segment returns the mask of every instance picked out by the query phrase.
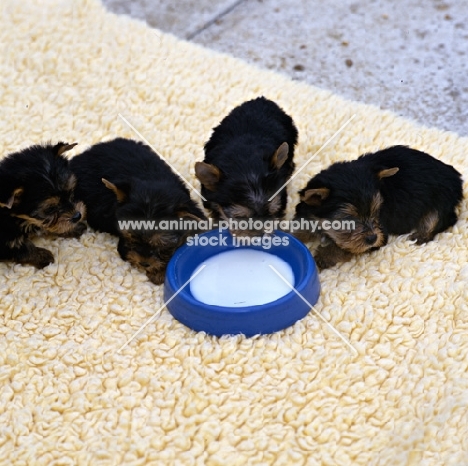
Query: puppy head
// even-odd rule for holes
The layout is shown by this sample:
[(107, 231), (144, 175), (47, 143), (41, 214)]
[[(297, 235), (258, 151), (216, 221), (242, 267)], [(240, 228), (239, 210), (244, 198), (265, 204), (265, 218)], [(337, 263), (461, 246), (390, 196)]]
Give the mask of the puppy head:
[(327, 173), (322, 173), (313, 178), (300, 193), (301, 201), (296, 208), (296, 219), (305, 218), (318, 221), (318, 233), (327, 236), (332, 240), (342, 249), (354, 254), (359, 254), (385, 245), (387, 241), (387, 234), (380, 224), (380, 211), (383, 201), (379, 187), (381, 179), (395, 175), (399, 168), (382, 169), (375, 173), (365, 170), (354, 170), (344, 163), (336, 164), (338, 169), (334, 170), (332, 165)]
[(119, 241), (118, 250), (122, 258), (131, 263), (134, 267), (139, 268), (144, 270), (151, 281), (156, 284), (161, 284), (164, 280), (166, 266), (175, 251), (183, 242), (183, 236), (175, 234), (153, 232), (148, 230), (144, 231), (138, 230), (122, 230)]
[(46, 233), (67, 236), (79, 236), (86, 228), (83, 222), (85, 218), (85, 207), (83, 203), (74, 201), (74, 191), (76, 183), (76, 179), (69, 167), (69, 163), (63, 154), (77, 144), (67, 144), (61, 142), (55, 145), (50, 144), (33, 146), (16, 153), (11, 154), (0, 162), (0, 207), (9, 212), (10, 215), (22, 220), (22, 225), (25, 230), (40, 230)]
[(206, 205), (211, 211), (214, 218), (221, 219), (235, 219), (239, 220), (254, 219), (274, 219), (283, 217), (286, 204), (286, 188), (280, 189), (290, 176), (293, 168), (289, 159), (289, 146), (285, 141), (275, 150), (265, 155), (261, 155), (252, 153), (250, 157), (227, 156), (221, 160), (221, 168), (215, 165), (202, 162), (195, 163), (195, 173), (202, 186), (202, 192), (207, 201)]
[[(119, 251), (122, 257), (133, 265), (144, 269), (151, 280), (156, 283), (156, 280), (164, 279), (164, 271), (168, 262), (177, 248), (181, 246), (192, 230), (188, 229), (180, 229), (175, 225), (168, 222), (178, 223), (179, 219), (189, 219), (194, 227), (196, 222), (205, 218), (202, 212), (190, 198), (189, 194), (178, 185), (168, 180), (162, 183), (157, 183), (133, 179), (129, 181), (118, 181), (112, 182), (103, 178), (104, 185), (114, 193), (118, 202), (116, 213), (120, 229)], [(164, 226), (162, 220), (166, 222)]]

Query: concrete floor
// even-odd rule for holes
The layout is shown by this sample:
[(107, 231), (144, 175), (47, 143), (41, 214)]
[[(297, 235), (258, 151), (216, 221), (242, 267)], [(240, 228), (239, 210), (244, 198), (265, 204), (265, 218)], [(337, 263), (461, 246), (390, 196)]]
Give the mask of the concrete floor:
[(266, 68), (275, 70), (318, 87), (330, 90), (349, 99), (379, 106), (424, 124), (468, 136), (468, 0), (346, 0), (327, 2), (316, 0), (160, 0), (156, 6), (154, 0), (102, 0), (109, 10), (145, 20), (151, 26)]

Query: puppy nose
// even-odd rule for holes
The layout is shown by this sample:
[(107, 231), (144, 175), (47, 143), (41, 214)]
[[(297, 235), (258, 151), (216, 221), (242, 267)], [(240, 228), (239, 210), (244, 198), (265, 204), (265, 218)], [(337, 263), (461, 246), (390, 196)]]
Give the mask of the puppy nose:
[(71, 220), (73, 223), (77, 223), (82, 217), (81, 213), (80, 212), (76, 212), (71, 218)]
[(373, 235), (370, 235), (365, 238), (365, 242), (370, 245), (374, 244), (375, 243), (377, 239), (377, 235), (375, 234), (371, 234)]

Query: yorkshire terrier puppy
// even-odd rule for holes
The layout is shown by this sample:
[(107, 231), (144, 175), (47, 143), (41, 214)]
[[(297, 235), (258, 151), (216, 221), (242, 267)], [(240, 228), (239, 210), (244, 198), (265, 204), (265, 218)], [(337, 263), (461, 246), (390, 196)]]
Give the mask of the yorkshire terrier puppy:
[(435, 235), (454, 225), (457, 220), (456, 209), (463, 197), (461, 175), (452, 167), (425, 153), (403, 146), (394, 146), (377, 152), (363, 155), (356, 160), (335, 163), (312, 178), (304, 189), (299, 192), (301, 201), (296, 207), (296, 220), (303, 218), (316, 221), (317, 229), (315, 233), (303, 231), (297, 236), (305, 242), (319, 235), (323, 243), (315, 255), (316, 264), (322, 269), (332, 266), (339, 262), (350, 260), (353, 255), (377, 249), (385, 245), (389, 235), (399, 235), (411, 233), (410, 239), (422, 244), (431, 241)]
[(35, 145), (9, 155), (0, 161), (0, 260), (32, 265), (40, 269), (54, 262), (53, 254), (47, 249), (36, 247), (30, 239), (33, 235), (48, 234), (69, 237), (78, 237), (85, 231), (85, 207), (83, 203), (74, 201), (74, 192), (76, 179), (69, 167), (69, 160), (62, 154), (77, 145), (60, 142), (56, 144)]
[[(140, 142), (122, 138), (118, 138), (111, 141), (97, 144), (71, 160), (71, 168), (78, 178), (76, 196), (87, 205), (89, 226), (97, 230), (110, 233), (119, 237), (118, 251), (122, 259), (130, 262), (133, 266), (143, 268), (151, 281), (156, 284), (164, 283), (166, 265), (175, 251), (193, 230), (176, 229), (170, 230), (157, 229), (157, 222), (161, 220), (191, 219), (196, 221), (205, 219), (204, 214), (191, 198), (188, 190), (167, 164), (148, 146)], [(127, 221), (146, 221), (145, 225), (135, 226), (123, 225)], [(147, 221), (153, 221), (154, 227)]]
[[(294, 168), (293, 156), (298, 137), (298, 132), (291, 117), (286, 114), (277, 104), (263, 97), (248, 101), (233, 109), (214, 130), (209, 140), (204, 146), (205, 154), (204, 161), (195, 163), (195, 173), (202, 186), (201, 192), (206, 201), (204, 205), (215, 219), (281, 219), (284, 215), (287, 199), (286, 187), (282, 188), (292, 175)], [(263, 235), (263, 231), (242, 231), (238, 234)]]

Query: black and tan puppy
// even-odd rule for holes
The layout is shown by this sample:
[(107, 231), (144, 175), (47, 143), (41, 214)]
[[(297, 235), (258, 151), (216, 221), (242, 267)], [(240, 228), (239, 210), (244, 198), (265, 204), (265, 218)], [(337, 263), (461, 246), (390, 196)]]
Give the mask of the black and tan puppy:
[(85, 216), (85, 207), (83, 203), (74, 201), (74, 192), (76, 180), (70, 169), (68, 159), (61, 155), (77, 144), (60, 143), (56, 144), (35, 145), (18, 152), (12, 153), (0, 161), (0, 260), (32, 265), (38, 268), (42, 268), (54, 262), (54, 257), (49, 250), (35, 246), (30, 239), (35, 234), (47, 234), (70, 237), (79, 237), (87, 227), (83, 221)]
[[(281, 189), (291, 176), (294, 169), (293, 156), (298, 137), (298, 133), (293, 121), (277, 104), (263, 97), (245, 102), (230, 112), (214, 130), (209, 140), (205, 145), (205, 161), (195, 163), (195, 173), (202, 186), (201, 193), (206, 200), (204, 204), (215, 219), (280, 219), (284, 216), (287, 198), (286, 188)], [(243, 231), (239, 234), (256, 233)]]
[[(88, 213), (88, 224), (94, 229), (119, 236), (118, 251), (122, 258), (137, 267), (142, 267), (151, 281), (157, 284), (163, 283), (167, 264), (174, 252), (192, 231), (182, 229), (162, 230), (157, 222), (163, 220), (175, 220), (182, 218), (196, 220), (205, 218), (203, 213), (191, 198), (188, 190), (167, 164), (148, 146), (140, 142), (122, 138), (97, 144), (71, 160), (71, 166), (78, 179), (76, 196), (86, 204)], [(128, 221), (145, 223), (129, 225)]]
[(316, 233), (302, 231), (298, 236), (305, 241), (319, 234), (325, 244), (318, 249), (315, 259), (320, 268), (326, 268), (350, 259), (354, 255), (376, 249), (386, 244), (388, 235), (412, 234), (409, 238), (419, 244), (431, 241), (435, 235), (447, 229), (457, 222), (456, 209), (463, 196), (461, 175), (452, 167), (425, 153), (403, 146), (394, 146), (377, 152), (363, 155), (354, 161), (335, 163), (312, 178), (304, 189), (299, 192), (301, 201), (296, 208), (296, 219), (306, 218), (317, 222)]

